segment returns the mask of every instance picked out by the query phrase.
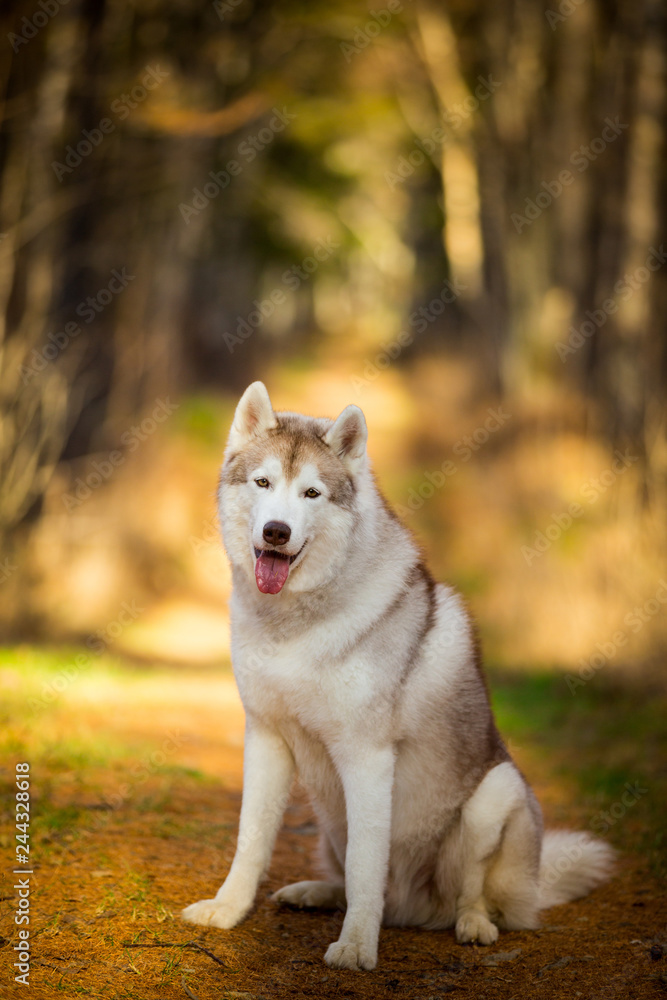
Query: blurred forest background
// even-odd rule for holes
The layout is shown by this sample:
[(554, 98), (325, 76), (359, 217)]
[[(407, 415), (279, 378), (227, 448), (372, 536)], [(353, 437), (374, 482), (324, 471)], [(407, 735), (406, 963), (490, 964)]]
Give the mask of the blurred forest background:
[(250, 380), (265, 379), (276, 407), (334, 416), (351, 401), (367, 412), (373, 461), (390, 500), (418, 534), (438, 575), (460, 586), (476, 611), (490, 657), (501, 665), (561, 666), (579, 678), (600, 668), (655, 671), (667, 650), (665, 561), (667, 445), (665, 439), (667, 256), (665, 245), (666, 7), (658, 0), (478, 0), (299, 3), (244, 0), (28, 0), (3, 5), (0, 161), (0, 524), (0, 624), (5, 640), (92, 640), (141, 656), (188, 662), (226, 656), (228, 572), (216, 530), (214, 495), (217, 470), (235, 401)]

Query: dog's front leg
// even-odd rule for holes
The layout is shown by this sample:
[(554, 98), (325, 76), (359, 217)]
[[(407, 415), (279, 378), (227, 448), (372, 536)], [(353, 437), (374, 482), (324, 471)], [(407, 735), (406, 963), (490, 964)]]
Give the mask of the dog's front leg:
[(286, 806), (294, 770), (294, 762), (291, 752), (280, 735), (248, 719), (246, 726), (244, 753), (244, 783), (239, 832), (235, 856), (227, 878), (213, 899), (203, 900), (187, 907), (182, 914), (186, 921), (228, 929), (240, 922), (252, 907), (259, 882), (269, 865), (275, 840)]
[(324, 958), (327, 964), (337, 968), (373, 970), (377, 962), (378, 936), (383, 913), (385, 885), (389, 860), (392, 794), (394, 770), (394, 753), (391, 747), (363, 749), (357, 745), (353, 756), (347, 746), (334, 755), (344, 788), (347, 819), (347, 843), (345, 861), (345, 884), (347, 911), (339, 940), (329, 946)]

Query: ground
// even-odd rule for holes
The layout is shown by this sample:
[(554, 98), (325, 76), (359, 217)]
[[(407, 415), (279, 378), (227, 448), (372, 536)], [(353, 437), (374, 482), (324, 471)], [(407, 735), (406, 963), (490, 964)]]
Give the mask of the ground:
[[(270, 893), (286, 882), (314, 876), (315, 829), (306, 799), (297, 789), (286, 815), (269, 874), (248, 920), (231, 932), (193, 927), (179, 920), (181, 907), (215, 892), (232, 859), (241, 797), (243, 718), (230, 671), (203, 667), (188, 671), (90, 656), (85, 666), (66, 674), (78, 651), (41, 651), (25, 647), (2, 654), (3, 826), (2, 954), (1, 997), (199, 998), (203, 1000), (304, 997), (419, 998), (572, 998), (660, 997), (667, 991), (667, 906), (664, 899), (662, 826), (665, 797), (663, 695), (622, 688), (600, 675), (573, 695), (561, 675), (491, 673), (494, 707), (510, 748), (539, 795), (549, 826), (568, 826), (603, 834), (620, 851), (616, 877), (588, 898), (546, 911), (540, 931), (504, 933), (492, 948), (456, 945), (453, 933), (388, 928), (381, 932), (378, 968), (372, 973), (334, 971), (325, 966), (321, 956), (340, 931), (343, 915), (277, 909), (269, 900)], [(31, 965), (29, 990), (13, 982), (16, 897), (14, 885), (14, 763), (30, 763), (31, 847)]]

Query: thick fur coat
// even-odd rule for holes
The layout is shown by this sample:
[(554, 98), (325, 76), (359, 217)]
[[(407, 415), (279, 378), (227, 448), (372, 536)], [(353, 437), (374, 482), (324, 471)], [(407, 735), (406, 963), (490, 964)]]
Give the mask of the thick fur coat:
[(458, 942), (494, 943), (500, 929), (536, 928), (540, 909), (584, 894), (608, 876), (612, 850), (582, 833), (543, 833), (540, 807), (495, 727), (470, 619), (457, 592), (433, 580), (412, 537), (386, 504), (373, 478), (366, 451), (366, 424), (361, 410), (349, 405), (335, 421), (273, 411), (265, 385), (253, 382), (240, 401), (231, 430), (220, 481), (219, 504), (224, 541), (234, 577), (231, 604), (233, 667), (246, 714), (243, 802), (236, 856), (218, 895), (185, 908), (184, 919), (228, 930), (242, 920), (252, 907), (259, 881), (267, 869), (295, 773), (309, 792), (321, 831), (320, 854), (326, 880), (300, 882), (280, 889), (273, 899), (285, 905), (347, 909), (340, 938), (329, 946), (324, 959), (331, 967), (374, 969), (381, 923), (454, 929)]

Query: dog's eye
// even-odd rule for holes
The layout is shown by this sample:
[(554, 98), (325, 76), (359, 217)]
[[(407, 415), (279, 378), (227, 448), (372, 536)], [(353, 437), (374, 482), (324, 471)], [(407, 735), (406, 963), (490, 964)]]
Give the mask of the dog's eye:
[(315, 498), (321, 495), (319, 491), (314, 488), (310, 488), (305, 491), (304, 496), (308, 498)]
[(255, 480), (255, 483), (261, 488), (268, 488), (270, 485), (269, 481), (264, 477), (260, 477)]

